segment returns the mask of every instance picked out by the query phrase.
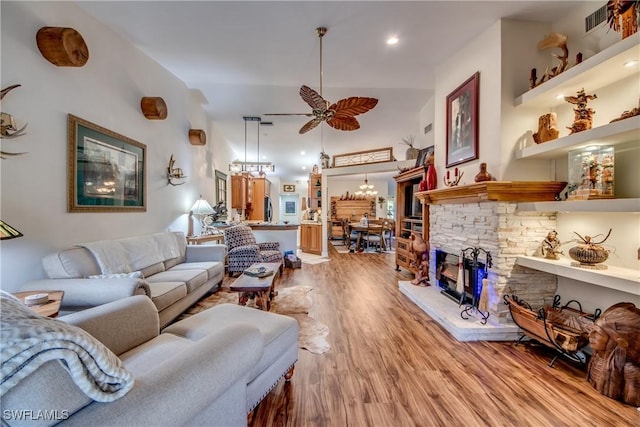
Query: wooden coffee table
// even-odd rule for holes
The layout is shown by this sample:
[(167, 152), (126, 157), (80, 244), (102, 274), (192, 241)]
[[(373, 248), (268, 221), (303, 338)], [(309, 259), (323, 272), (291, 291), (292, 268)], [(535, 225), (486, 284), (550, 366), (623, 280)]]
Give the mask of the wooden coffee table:
[(48, 303), (26, 306), (36, 313), (46, 317), (55, 317), (58, 315), (62, 299), (64, 295), (64, 291), (27, 291), (25, 292), (12, 293), (24, 303), (27, 296), (43, 293), (48, 293), (49, 297)]
[(250, 268), (258, 268), (263, 267), (274, 272), (264, 277), (254, 277), (244, 273), (238, 277), (230, 287), (230, 291), (239, 292), (239, 305), (245, 306), (247, 302), (250, 298), (255, 297), (255, 301), (256, 305), (259, 309), (269, 311), (271, 307), (271, 302), (275, 294), (275, 282), (280, 273), (280, 263), (255, 263)]

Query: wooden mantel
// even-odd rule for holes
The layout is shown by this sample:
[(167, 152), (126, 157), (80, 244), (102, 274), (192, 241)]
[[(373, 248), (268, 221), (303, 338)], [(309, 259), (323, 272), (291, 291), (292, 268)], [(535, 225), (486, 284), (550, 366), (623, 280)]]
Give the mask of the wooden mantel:
[(523, 181), (488, 181), (472, 184), (420, 192), (414, 194), (425, 204), (456, 204), (496, 201), (521, 202), (554, 201), (556, 196), (565, 188), (567, 182)]

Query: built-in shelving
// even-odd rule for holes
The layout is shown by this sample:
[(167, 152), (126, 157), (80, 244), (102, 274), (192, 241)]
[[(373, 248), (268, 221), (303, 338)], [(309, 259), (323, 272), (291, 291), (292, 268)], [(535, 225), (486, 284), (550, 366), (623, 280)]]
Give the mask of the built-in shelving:
[(635, 295), (640, 295), (640, 270), (636, 270), (614, 266), (610, 266), (605, 270), (599, 270), (576, 267), (571, 265), (571, 259), (563, 257), (558, 260), (551, 260), (529, 256), (519, 256), (516, 262), (518, 265), (572, 279), (603, 287), (617, 290)]
[(640, 116), (635, 116), (626, 119), (600, 126), (540, 144), (533, 145), (516, 151), (515, 155), (516, 159), (555, 159), (566, 158), (567, 153), (571, 150), (579, 149), (593, 145), (614, 145), (639, 139), (640, 133)]
[(636, 33), (600, 52), (523, 94), (514, 100), (514, 105), (519, 106), (535, 107), (547, 109), (565, 102), (563, 98), (557, 99), (558, 94), (574, 94), (583, 88), (591, 92), (628, 77), (640, 73), (640, 69), (638, 65), (631, 67), (624, 66), (628, 61), (640, 59), (640, 51), (638, 47), (640, 40), (640, 33)]
[(632, 212), (640, 212), (640, 198), (626, 198), (622, 199), (610, 199), (588, 200), (563, 201), (547, 202), (536, 202), (518, 203), (517, 210), (521, 212)]

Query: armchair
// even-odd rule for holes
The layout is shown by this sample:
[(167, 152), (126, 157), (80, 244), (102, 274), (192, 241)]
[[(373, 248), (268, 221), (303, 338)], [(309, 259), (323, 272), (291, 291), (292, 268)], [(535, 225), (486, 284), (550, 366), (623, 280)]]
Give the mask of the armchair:
[(243, 225), (237, 225), (224, 229), (224, 242), (227, 247), (228, 271), (230, 277), (237, 273), (242, 273), (253, 264), (263, 262), (280, 263), (282, 269), (284, 258), (282, 253), (279, 249), (279, 242), (269, 242), (257, 243), (253, 232), (249, 226)]

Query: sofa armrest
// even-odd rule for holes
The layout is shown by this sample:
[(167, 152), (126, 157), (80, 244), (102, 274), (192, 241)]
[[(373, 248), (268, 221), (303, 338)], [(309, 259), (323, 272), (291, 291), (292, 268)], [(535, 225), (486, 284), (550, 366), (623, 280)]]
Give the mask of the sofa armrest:
[(258, 243), (260, 250), (280, 250), (279, 243), (280, 242), (261, 242), (263, 243)]
[(248, 244), (250, 245), (237, 246), (232, 249), (228, 250), (228, 255), (231, 256), (237, 254), (253, 254), (253, 253), (257, 256), (259, 255), (260, 249), (258, 245), (256, 244)]
[(65, 291), (61, 305), (62, 310), (74, 310), (97, 306), (128, 297), (136, 295), (142, 295), (151, 296), (150, 290), (148, 285), (144, 280), (136, 278), (114, 278), (112, 279), (46, 279), (30, 281), (21, 287), (20, 291), (32, 291), (41, 290), (45, 291), (60, 290)]
[(151, 299), (145, 296), (139, 295), (118, 300), (113, 302), (59, 317), (59, 320), (75, 325), (83, 329), (100, 341), (117, 355), (121, 354), (159, 335), (159, 319), (157, 310)]
[[(248, 375), (262, 355), (263, 349), (263, 338), (258, 329), (248, 325), (237, 324), (226, 328), (201, 339), (176, 354), (167, 355), (167, 359), (152, 369), (135, 377), (135, 385), (130, 392), (122, 398), (112, 403), (89, 405), (65, 421), (66, 424), (83, 426), (104, 424), (107, 420), (110, 425), (189, 425), (191, 420), (209, 407), (218, 399), (224, 399), (226, 392), (236, 384), (240, 383), (244, 391), (248, 379)], [(227, 406), (237, 406), (245, 419), (246, 399), (230, 398)], [(216, 419), (211, 419), (211, 425), (216, 424)]]
[(227, 249), (226, 245), (222, 244), (209, 244), (207, 245), (187, 245), (185, 259), (186, 257), (186, 262), (196, 262), (215, 261), (224, 262)]

